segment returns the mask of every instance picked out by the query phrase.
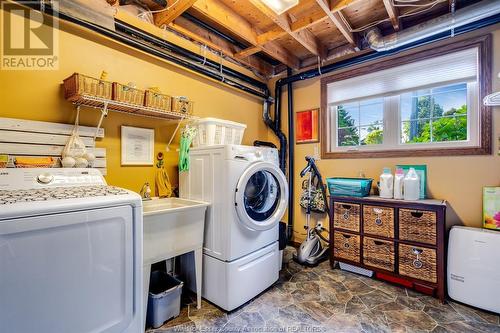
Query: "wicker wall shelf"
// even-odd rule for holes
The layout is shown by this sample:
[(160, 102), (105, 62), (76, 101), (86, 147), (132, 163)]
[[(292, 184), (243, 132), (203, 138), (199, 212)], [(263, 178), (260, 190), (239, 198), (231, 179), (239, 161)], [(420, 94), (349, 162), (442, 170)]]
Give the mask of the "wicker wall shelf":
[(79, 95), (78, 97), (71, 100), (75, 105), (89, 107), (107, 111), (119, 112), (139, 116), (170, 120), (194, 120), (199, 118), (195, 116), (190, 115), (143, 106), (98, 97), (87, 95)]

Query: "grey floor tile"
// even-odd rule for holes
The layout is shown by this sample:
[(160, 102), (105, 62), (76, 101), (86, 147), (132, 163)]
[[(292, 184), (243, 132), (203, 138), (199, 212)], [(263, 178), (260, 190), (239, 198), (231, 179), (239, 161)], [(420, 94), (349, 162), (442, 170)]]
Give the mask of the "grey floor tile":
[(337, 269), (332, 270), (327, 261), (314, 268), (305, 268), (292, 261), (293, 248), (286, 248), (284, 268), (281, 272), (279, 280), (270, 288), (241, 307), (229, 313), (204, 300), (201, 309), (196, 309), (195, 297), (187, 292), (183, 297), (180, 316), (167, 322), (159, 329), (149, 329), (147, 333), (183, 332), (230, 333), (253, 332), (257, 333), (285, 332), (380, 333), (390, 332), (399, 333), (465, 333), (500, 332), (500, 320), (498, 314), (483, 311), (451, 301), (446, 305), (441, 304), (437, 299), (387, 283)]

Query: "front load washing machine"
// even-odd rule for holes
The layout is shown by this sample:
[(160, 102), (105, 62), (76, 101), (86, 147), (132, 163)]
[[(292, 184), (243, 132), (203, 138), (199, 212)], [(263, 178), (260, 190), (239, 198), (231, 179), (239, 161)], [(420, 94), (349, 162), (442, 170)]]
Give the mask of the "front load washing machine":
[(286, 177), (279, 168), (278, 151), (272, 148), (234, 145), (223, 145), (195, 148), (190, 151), (190, 171), (180, 173), (180, 196), (184, 198), (207, 201), (213, 203), (207, 211), (204, 240), (203, 275), (203, 297), (224, 309), (230, 311), (245, 303), (272, 285), (279, 277), (278, 225), (285, 212), (288, 202), (288, 191)]

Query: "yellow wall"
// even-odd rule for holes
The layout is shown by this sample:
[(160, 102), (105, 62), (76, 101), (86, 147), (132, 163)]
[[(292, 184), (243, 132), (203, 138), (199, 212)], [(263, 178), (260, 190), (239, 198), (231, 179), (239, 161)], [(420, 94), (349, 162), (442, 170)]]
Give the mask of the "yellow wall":
[[(428, 168), (428, 185), (429, 193), (432, 197), (446, 199), (449, 203), (447, 214), (448, 225), (457, 224), (480, 227), (482, 219), (482, 186), (500, 186), (500, 157), (497, 153), (499, 149), (498, 138), (500, 134), (500, 108), (494, 108), (493, 155), (485, 156), (443, 157), (348, 159), (322, 160), (317, 163), (324, 178), (333, 176), (350, 177), (357, 177), (360, 171), (364, 172), (367, 177), (378, 179), (384, 166), (393, 167), (397, 164), (426, 164)], [(301, 181), (299, 173), (305, 165), (304, 157), (315, 153), (315, 146), (319, 150), (319, 144), (301, 144), (295, 146), (295, 187), (294, 240), (299, 241), (305, 237), (303, 226), (305, 222), (305, 216), (298, 203)], [(320, 107), (320, 79), (312, 79), (294, 83), (294, 111), (300, 111)], [(494, 35), (493, 50), (493, 91), (500, 91), (500, 79), (496, 76), (500, 71), (500, 30), (495, 30)], [(283, 115), (283, 130), (287, 130), (287, 93), (285, 88), (282, 99)]]
[[(110, 80), (126, 83), (133, 82), (140, 88), (159, 86), (163, 92), (174, 96), (179, 95), (187, 96), (195, 102), (195, 115), (202, 117), (216, 117), (244, 123), (248, 126), (243, 140), (243, 144), (251, 144), (255, 139), (267, 140), (267, 130), (261, 118), (262, 106), (260, 99), (221, 85), (152, 57), (97, 36), (87, 31), (64, 23), (59, 34), (60, 42), (60, 69), (55, 71), (0, 71), (0, 117), (7, 117), (65, 123), (73, 123), (76, 111), (70, 102), (64, 101), (61, 84), (63, 79), (75, 72), (98, 76), (102, 70), (107, 70)], [(106, 178), (109, 184), (121, 186), (138, 192), (145, 181), (154, 182), (154, 167), (121, 167), (120, 162), (120, 126), (125, 125), (155, 129), (155, 152), (164, 151), (175, 126), (165, 121), (126, 115), (118, 113), (112, 113), (104, 120), (105, 138), (96, 145), (107, 148), (107, 162), (108, 174)], [(166, 154), (168, 169), (172, 182), (177, 183), (177, 172), (176, 168), (178, 155), (176, 151), (178, 140), (176, 138), (172, 151)], [(100, 115), (98, 110), (82, 108), (81, 125), (96, 126)]]

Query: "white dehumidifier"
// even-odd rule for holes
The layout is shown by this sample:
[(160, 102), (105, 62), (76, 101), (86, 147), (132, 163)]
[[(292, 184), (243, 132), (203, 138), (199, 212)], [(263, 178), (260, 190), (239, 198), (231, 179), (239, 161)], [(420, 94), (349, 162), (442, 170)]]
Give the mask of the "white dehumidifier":
[(448, 293), (451, 298), (457, 301), (489, 311), (500, 313), (500, 261), (498, 257), (500, 253), (500, 232), (486, 229), (454, 226), (451, 230), (449, 237), (448, 260), (448, 272), (447, 277)]

